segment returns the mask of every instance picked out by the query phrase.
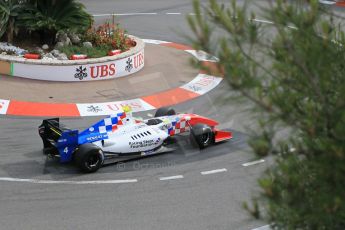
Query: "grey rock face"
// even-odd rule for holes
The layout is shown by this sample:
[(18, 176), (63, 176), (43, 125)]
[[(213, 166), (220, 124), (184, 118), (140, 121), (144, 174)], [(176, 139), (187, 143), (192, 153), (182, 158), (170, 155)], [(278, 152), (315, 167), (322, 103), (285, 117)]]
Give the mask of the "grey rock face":
[(60, 53), (57, 57), (58, 60), (68, 60), (68, 58), (66, 54), (64, 53)]
[(70, 33), (68, 36), (70, 39), (73, 45), (74, 44), (79, 44), (81, 40), (78, 35), (74, 33)]
[(57, 42), (54, 48), (57, 49), (61, 48), (65, 45), (61, 42)]
[(50, 53), (46, 53), (48, 54), (44, 54), (42, 57), (42, 59), (49, 59), (47, 60), (51, 59), (55, 59), (54, 55)]
[(58, 57), (58, 56), (60, 53), (60, 51), (56, 49), (55, 49), (50, 52), (54, 57)]
[(67, 37), (66, 40), (63, 41), (64, 46), (68, 46), (73, 44), (72, 43), (70, 39), (70, 38)]
[(1, 52), (3, 52), (7, 54), (10, 53), (15, 53), (17, 55), (22, 55), (27, 51), (18, 47), (16, 47), (9, 43), (1, 42), (0, 43), (0, 48)]
[(91, 42), (83, 42), (83, 46), (87, 48), (92, 48), (93, 46)]
[(56, 34), (56, 39), (58, 44), (60, 42), (64, 45), (62, 46), (67, 46), (72, 44), (71, 40), (70, 39), (67, 34), (68, 33), (60, 32)]
[(48, 50), (49, 48), (50, 47), (46, 44), (45, 43), (42, 47), (43, 50)]
[(37, 52), (42, 56), (45, 54), (44, 50), (41, 48), (40, 47), (36, 47), (35, 50)]

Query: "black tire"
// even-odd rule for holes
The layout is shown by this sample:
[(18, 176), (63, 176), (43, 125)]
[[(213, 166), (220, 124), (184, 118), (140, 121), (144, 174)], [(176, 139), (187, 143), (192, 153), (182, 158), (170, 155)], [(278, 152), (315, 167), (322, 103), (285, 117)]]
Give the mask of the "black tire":
[(214, 134), (212, 130), (212, 128), (207, 125), (203, 124), (197, 124), (192, 127), (191, 134), (196, 142), (200, 149), (203, 149), (213, 144), (214, 142)]
[(74, 156), (74, 159), (76, 164), (82, 172), (91, 173), (96, 171), (103, 165), (104, 159), (103, 151), (98, 147), (93, 144), (89, 143), (80, 146), (76, 152)]
[(172, 115), (176, 115), (176, 113), (174, 109), (170, 107), (162, 107), (158, 109), (157, 110), (155, 114), (155, 117), (168, 116)]

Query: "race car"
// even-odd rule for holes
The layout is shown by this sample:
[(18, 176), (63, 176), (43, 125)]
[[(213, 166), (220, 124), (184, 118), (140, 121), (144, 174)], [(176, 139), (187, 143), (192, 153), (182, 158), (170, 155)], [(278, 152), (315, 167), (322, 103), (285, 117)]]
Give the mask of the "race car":
[(105, 162), (108, 159), (124, 157), (140, 157), (158, 154), (173, 151), (173, 149), (167, 147), (173, 136), (189, 132), (201, 150), (215, 143), (221, 142), (232, 138), (232, 132), (219, 130), (215, 127), (219, 124), (211, 119), (194, 114), (185, 114), (187, 113), (176, 114), (175, 109), (165, 107), (157, 110), (154, 117), (146, 120), (133, 117), (131, 111), (124, 111), (107, 117), (81, 132), (67, 128), (59, 122), (59, 118), (45, 119), (39, 127), (38, 131), (43, 143), (43, 150), (44, 154), (59, 158), (62, 163), (74, 161), (79, 168), (84, 172), (89, 173), (97, 171)]

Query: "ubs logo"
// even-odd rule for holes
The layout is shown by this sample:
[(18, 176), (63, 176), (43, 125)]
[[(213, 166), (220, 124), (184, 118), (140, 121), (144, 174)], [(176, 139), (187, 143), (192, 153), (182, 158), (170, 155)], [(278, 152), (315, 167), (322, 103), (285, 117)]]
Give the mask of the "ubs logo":
[(76, 78), (80, 80), (82, 80), (88, 76), (86, 67), (80, 66), (77, 68), (76, 67), (76, 72), (74, 76)]
[(131, 62), (133, 62), (131, 58), (127, 58), (129, 59), (126, 61), (127, 66), (125, 67), (125, 71), (130, 72), (131, 72), (131, 71), (133, 68), (133, 63)]

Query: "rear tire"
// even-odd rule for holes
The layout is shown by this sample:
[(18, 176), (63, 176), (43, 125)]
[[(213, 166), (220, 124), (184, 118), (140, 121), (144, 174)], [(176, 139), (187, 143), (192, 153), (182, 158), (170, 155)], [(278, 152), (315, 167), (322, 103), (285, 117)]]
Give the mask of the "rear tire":
[(212, 130), (212, 128), (204, 124), (197, 124), (192, 127), (191, 134), (196, 142), (200, 149), (203, 149), (213, 144), (215, 136)]
[(167, 116), (176, 115), (176, 113), (174, 109), (170, 107), (162, 107), (158, 109), (157, 110), (155, 114), (155, 117)]
[(104, 159), (103, 151), (98, 147), (93, 144), (89, 143), (80, 146), (78, 150), (76, 152), (74, 156), (75, 162), (79, 169), (84, 172), (89, 173), (95, 172), (96, 171), (103, 165)]

